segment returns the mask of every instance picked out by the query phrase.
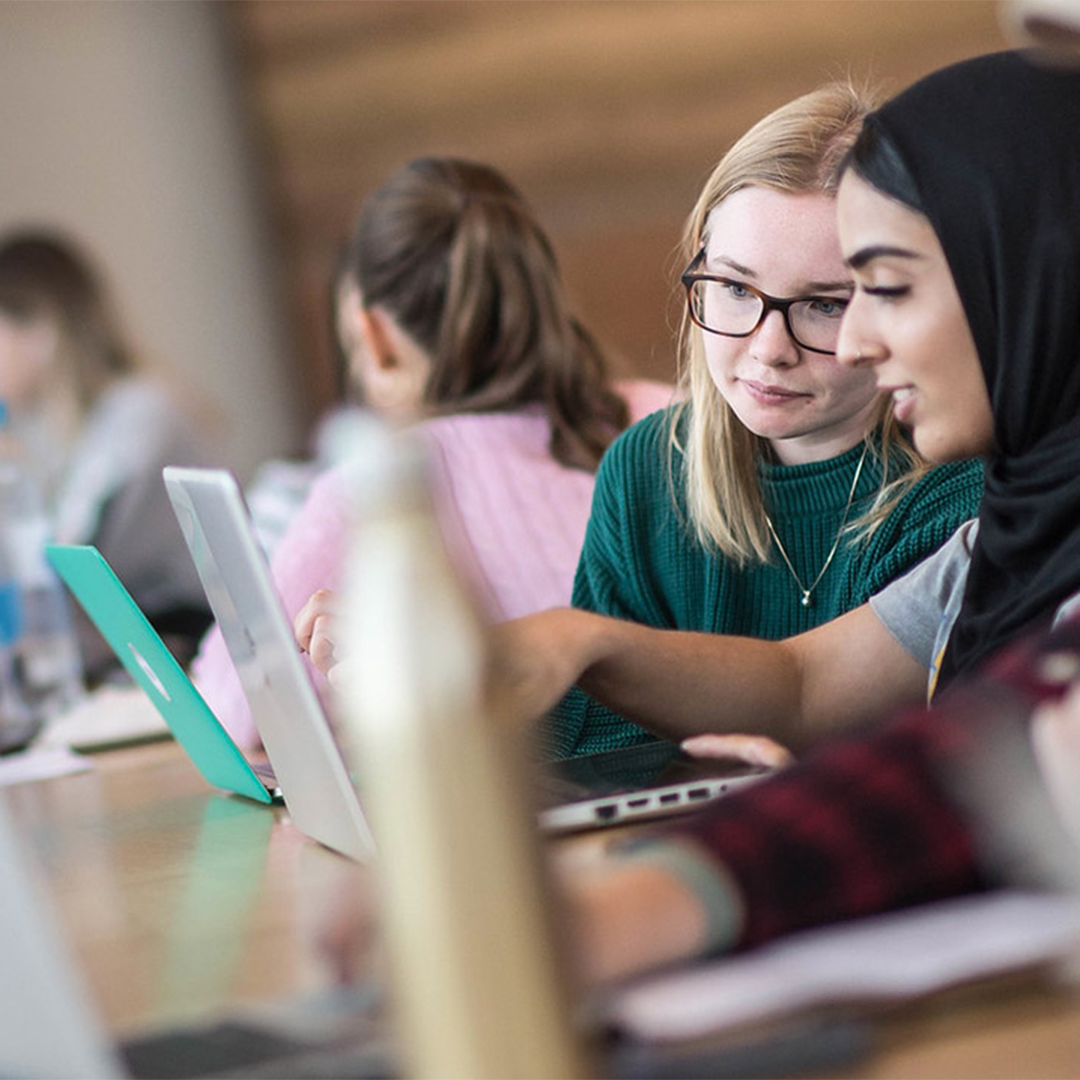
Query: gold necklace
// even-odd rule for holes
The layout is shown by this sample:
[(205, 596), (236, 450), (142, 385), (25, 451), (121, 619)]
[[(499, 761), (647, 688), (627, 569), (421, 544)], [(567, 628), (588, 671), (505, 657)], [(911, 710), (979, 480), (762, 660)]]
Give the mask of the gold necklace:
[(808, 588), (804, 586), (781, 542), (769, 515), (765, 513), (765, 522), (783, 560), (795, 581), (802, 595), (801, 605), (810, 608), (812, 594), (820, 583), (836, 554), (852, 505), (867, 453), (867, 448), (865, 444), (854, 475), (840, 526), (830, 551), (818, 575)]

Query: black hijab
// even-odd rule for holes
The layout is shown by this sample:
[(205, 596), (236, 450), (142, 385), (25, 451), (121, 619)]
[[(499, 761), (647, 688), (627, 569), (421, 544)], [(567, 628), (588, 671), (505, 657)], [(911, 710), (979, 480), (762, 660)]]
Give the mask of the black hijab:
[(1052, 67), (1036, 52), (1007, 52), (976, 58), (936, 72), (893, 99), (867, 120), (893, 144), (910, 173), (922, 205), (942, 244), (972, 331), (992, 404), (996, 446), (987, 463), (986, 491), (963, 604), (946, 653), (942, 674), (945, 680), (973, 666), (1030, 625), (1051, 619), (1058, 604), (1080, 588), (1080, 68)]

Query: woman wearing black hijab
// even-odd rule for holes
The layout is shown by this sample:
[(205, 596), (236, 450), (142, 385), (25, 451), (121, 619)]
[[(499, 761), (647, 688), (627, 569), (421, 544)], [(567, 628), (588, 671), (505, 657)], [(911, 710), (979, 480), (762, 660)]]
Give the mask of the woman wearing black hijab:
[[(849, 188), (860, 183), (922, 213), (939, 239), (971, 330), (993, 413), (993, 445), (988, 449), (986, 488), (962, 606), (944, 656), (942, 679), (972, 668), (1028, 627), (1048, 620), (1058, 605), (1080, 588), (1080, 196), (1080, 78), (1075, 70), (1042, 66), (1031, 54), (1009, 53), (977, 59), (931, 76), (901, 95), (869, 122), (852, 162)], [(897, 165), (906, 166), (913, 200)], [(955, 402), (955, 412), (971, 403)]]
[[(1018, 861), (1060, 853), (1075, 866), (1077, 852), (1060, 823), (1080, 781), (1077, 709), (1054, 706), (1080, 674), (1080, 624), (1067, 603), (1080, 589), (1080, 70), (1049, 67), (1032, 54), (1005, 53), (956, 64), (919, 82), (869, 117), (840, 187), (841, 244), (857, 285), (842, 328), (839, 359), (872, 367), (922, 454), (941, 461), (977, 452), (988, 462), (987, 497), (977, 525), (943, 558), (954, 570), (935, 575), (941, 607), (960, 610), (944, 653), (942, 689), (931, 709), (913, 708), (861, 733), (825, 744), (796, 766), (725, 799), (584, 877), (578, 871), (568, 880), (581, 963), (589, 977), (604, 978), (705, 952), (753, 945), (797, 929), (1019, 881)], [(1035, 843), (1001, 846), (1015, 825), (999, 817), (1011, 804), (1008, 790), (979, 783), (1004, 752), (1009, 774), (1043, 810)], [(902, 608), (929, 579), (898, 587)], [(1034, 873), (1045, 884), (1061, 864)]]

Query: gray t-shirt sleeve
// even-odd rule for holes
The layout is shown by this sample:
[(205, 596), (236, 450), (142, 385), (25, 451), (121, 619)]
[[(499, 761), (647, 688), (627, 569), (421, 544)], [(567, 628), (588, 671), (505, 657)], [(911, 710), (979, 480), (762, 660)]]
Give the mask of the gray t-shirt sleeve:
[(970, 520), (960, 527), (943, 546), (871, 598), (869, 602), (876, 615), (890, 633), (907, 652), (929, 671), (934, 669), (960, 608), (971, 556), (971, 550), (977, 531), (977, 520)]

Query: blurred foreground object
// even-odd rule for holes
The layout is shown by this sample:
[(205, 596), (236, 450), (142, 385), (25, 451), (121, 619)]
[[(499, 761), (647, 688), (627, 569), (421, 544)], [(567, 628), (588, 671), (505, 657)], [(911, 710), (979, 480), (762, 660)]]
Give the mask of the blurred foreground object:
[(357, 537), (348, 571), (342, 626), (343, 659), (334, 676), (342, 695), (344, 738), (379, 847), (382, 902), (401, 1050), (408, 1075), (416, 1077), (573, 1077), (585, 1074), (574, 1037), (533, 827), (521, 794), (526, 790), (489, 701), (487, 643), (478, 610), (457, 576), (432, 512), (425, 463), (418, 445), (372, 421), (356, 449)]
[(1080, 0), (1010, 0), (1002, 6), (1002, 21), (1006, 34), (1020, 46), (1035, 45), (1045, 47), (1054, 53), (1070, 56), (1080, 65)]
[(6, 402), (0, 401), (0, 541), (10, 579), (13, 624), (9, 628), (12, 656), (13, 691), (19, 694), (35, 727), (77, 705), (84, 696), (83, 669), (70, 605), (64, 588), (46, 558), (45, 547), (52, 535), (42, 492), (25, 460), (25, 451), (9, 427)]

